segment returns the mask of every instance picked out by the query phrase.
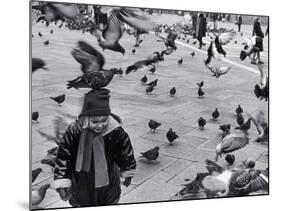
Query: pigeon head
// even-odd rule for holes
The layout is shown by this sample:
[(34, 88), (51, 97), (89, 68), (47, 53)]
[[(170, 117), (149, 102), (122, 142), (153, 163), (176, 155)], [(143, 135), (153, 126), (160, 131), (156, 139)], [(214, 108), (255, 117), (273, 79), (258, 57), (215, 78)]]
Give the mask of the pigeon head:
[(156, 146), (154, 149), (158, 151), (160, 148), (159, 146)]
[(247, 160), (243, 161), (243, 165), (244, 164), (246, 168), (254, 168), (255, 166), (255, 161), (253, 159), (249, 158)]

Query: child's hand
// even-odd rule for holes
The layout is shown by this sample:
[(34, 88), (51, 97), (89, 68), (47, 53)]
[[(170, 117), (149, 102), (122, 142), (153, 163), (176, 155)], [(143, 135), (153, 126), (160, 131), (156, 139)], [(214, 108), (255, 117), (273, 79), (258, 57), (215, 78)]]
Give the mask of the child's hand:
[(55, 190), (59, 193), (61, 199), (64, 201), (68, 201), (70, 199), (71, 195), (71, 189), (70, 187), (68, 188), (59, 188)]
[(126, 177), (123, 183), (124, 186), (128, 187), (131, 183), (132, 177)]

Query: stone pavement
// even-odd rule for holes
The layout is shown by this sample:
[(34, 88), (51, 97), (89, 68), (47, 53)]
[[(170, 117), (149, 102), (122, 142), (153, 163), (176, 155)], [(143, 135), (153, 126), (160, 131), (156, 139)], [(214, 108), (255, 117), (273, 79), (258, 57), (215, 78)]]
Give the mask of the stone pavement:
[[(129, 187), (122, 186), (122, 196), (119, 203), (126, 203), (171, 200), (175, 199), (175, 195), (181, 188), (185, 178), (193, 179), (197, 172), (204, 171), (204, 159), (215, 159), (215, 146), (221, 140), (218, 128), (220, 124), (230, 123), (233, 129), (236, 124), (235, 113), (236, 105), (241, 104), (247, 114), (254, 114), (261, 109), (268, 115), (268, 104), (264, 101), (258, 101), (253, 92), (254, 86), (259, 81), (259, 75), (234, 66), (229, 73), (218, 79), (212, 77), (203, 64), (206, 55), (197, 51), (194, 58), (190, 57), (191, 50), (178, 44), (178, 50), (169, 56), (165, 56), (165, 61), (156, 65), (157, 71), (153, 76), (146, 70), (141, 70), (122, 77), (116, 76), (108, 88), (111, 90), (111, 104), (112, 112), (117, 114), (123, 119), (123, 126), (130, 136), (137, 162), (137, 172)], [(50, 134), (54, 134), (52, 122), (55, 116), (62, 112), (77, 116), (81, 110), (83, 95), (87, 90), (66, 89), (66, 81), (81, 75), (80, 66), (72, 57), (70, 51), (75, 47), (78, 40), (84, 40), (90, 43), (103, 53), (106, 59), (105, 68), (112, 67), (122, 67), (123, 69), (137, 61), (145, 58), (155, 51), (164, 49), (163, 43), (155, 41), (159, 39), (154, 35), (148, 35), (142, 36), (144, 41), (134, 55), (130, 52), (135, 41), (132, 36), (124, 34), (121, 43), (127, 51), (125, 56), (109, 51), (102, 51), (97, 45), (96, 39), (88, 33), (83, 34), (79, 31), (70, 31), (66, 28), (59, 28), (52, 24), (47, 28), (42, 23), (32, 25), (33, 36), (32, 41), (32, 57), (43, 58), (51, 71), (40, 70), (32, 75), (32, 111), (40, 112), (39, 123), (32, 123), (32, 170), (40, 166), (44, 171), (33, 185), (34, 189), (46, 183), (51, 183), (53, 175), (50, 167), (39, 162), (45, 157), (49, 148), (56, 146), (39, 135), (38, 129)], [(268, 166), (266, 154), (268, 147), (251, 142), (248, 146), (234, 153), (237, 163), (250, 157), (256, 160), (256, 168), (264, 168)], [(249, 60), (239, 62), (239, 53), (242, 47), (242, 38), (238, 35), (238, 44), (230, 43), (226, 48), (230, 60), (255, 68), (258, 67), (250, 64)], [(47, 208), (64, 207), (69, 205), (59, 199), (58, 195), (54, 190), (50, 189), (40, 207)], [(157, 162), (148, 162), (140, 157), (140, 153), (157, 145), (160, 146), (160, 155)], [(145, 92), (145, 86), (141, 85), (140, 79), (145, 73), (150, 81), (159, 79), (157, 88), (149, 96)], [(168, 144), (165, 133), (171, 128), (181, 137), (172, 145)], [(197, 98), (197, 88), (196, 83), (202, 80), (206, 81), (203, 89), (207, 96), (201, 99)], [(163, 124), (154, 133), (150, 132), (147, 124), (150, 119), (157, 120)], [(50, 100), (50, 96), (55, 96), (63, 93), (67, 94), (65, 102), (60, 106)], [(160, 16), (154, 16), (156, 22), (162, 21), (171, 25), (180, 17), (167, 15), (161, 21)], [(201, 116), (208, 120), (204, 130), (198, 130), (197, 121)], [(267, 36), (264, 41), (265, 50), (262, 55), (266, 68), (268, 64), (267, 54), (268, 48)], [(221, 115), (216, 122), (211, 120), (211, 114), (217, 106)], [(173, 85), (178, 89), (175, 97), (169, 97), (169, 90)], [(242, 26), (244, 36), (251, 34), (251, 26)], [(258, 136), (253, 126), (249, 133), (251, 140)], [(222, 26), (237, 29), (234, 24), (218, 23)], [(182, 57), (184, 61), (182, 65), (178, 65), (176, 61)], [(51, 41), (48, 47), (42, 43), (47, 40)], [(221, 159), (219, 163), (225, 166), (225, 160)], [(43, 38), (38, 36), (39, 30), (43, 34)], [(50, 34), (50, 29), (54, 29), (54, 34)], [(204, 46), (202, 50), (206, 50), (208, 46)]]

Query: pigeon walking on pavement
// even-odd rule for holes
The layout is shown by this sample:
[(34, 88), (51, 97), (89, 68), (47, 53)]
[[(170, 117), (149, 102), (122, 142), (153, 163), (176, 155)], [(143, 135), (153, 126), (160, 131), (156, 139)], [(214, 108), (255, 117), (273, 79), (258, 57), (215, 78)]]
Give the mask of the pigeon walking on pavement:
[(197, 93), (199, 98), (202, 98), (205, 94), (202, 89), (203, 88), (199, 87)]
[(39, 116), (39, 112), (32, 112), (32, 120), (34, 121), (38, 121)]
[(141, 83), (143, 84), (147, 84), (146, 83), (148, 79), (146, 75), (144, 75), (141, 79)]
[(170, 96), (173, 97), (176, 93), (176, 87), (172, 87), (170, 90)]
[(141, 152), (141, 155), (147, 159), (151, 161), (155, 161), (159, 156), (159, 149), (161, 149), (157, 146), (155, 147), (154, 148), (149, 150), (145, 152)]
[(204, 81), (202, 81), (197, 83), (196, 83), (199, 88), (201, 87), (201, 89), (204, 85)]
[(33, 74), (36, 70), (41, 69), (48, 70), (48, 67), (47, 69), (46, 64), (44, 60), (39, 58), (32, 58), (32, 72)]
[(200, 129), (203, 129), (206, 124), (206, 120), (202, 117), (201, 116), (198, 120), (198, 125)]
[(183, 58), (182, 58), (178, 60), (177, 63), (181, 65), (183, 62)]
[(167, 131), (166, 136), (168, 140), (171, 144), (178, 138), (180, 137), (176, 134), (177, 133), (173, 131), (171, 127), (168, 132)]
[(217, 118), (221, 115), (220, 114), (217, 108), (216, 108), (214, 112), (212, 114), (213, 120), (215, 120), (216, 122)]
[(153, 67), (150, 69), (148, 70), (153, 74), (154, 74), (156, 70), (156, 68), (154, 64)]
[(223, 124), (225, 125), (220, 125), (219, 128), (223, 133), (228, 134), (230, 133), (231, 125), (229, 124)]
[(55, 97), (49, 97), (60, 105), (65, 101), (65, 94), (60, 95)]
[(149, 127), (152, 132), (156, 132), (155, 131), (159, 126), (161, 126), (161, 123), (154, 120), (150, 120), (148, 124)]

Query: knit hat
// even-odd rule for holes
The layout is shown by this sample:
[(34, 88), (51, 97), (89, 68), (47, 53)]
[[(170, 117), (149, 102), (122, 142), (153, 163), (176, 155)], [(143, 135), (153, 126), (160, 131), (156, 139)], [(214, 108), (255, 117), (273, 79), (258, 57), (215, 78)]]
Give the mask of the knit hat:
[(109, 102), (110, 94), (109, 96), (110, 91), (107, 89), (101, 89), (99, 90), (92, 90), (86, 94), (85, 93), (83, 108), (81, 113), (80, 116), (106, 116), (110, 115), (111, 112)]

